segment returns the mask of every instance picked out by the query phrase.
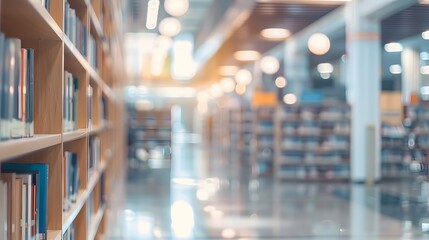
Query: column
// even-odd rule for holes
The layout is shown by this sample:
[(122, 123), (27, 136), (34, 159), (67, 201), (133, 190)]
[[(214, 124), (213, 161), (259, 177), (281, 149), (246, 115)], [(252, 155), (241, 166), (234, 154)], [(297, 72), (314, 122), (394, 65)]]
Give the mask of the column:
[(380, 22), (375, 20), (370, 19), (361, 12), (364, 0), (354, 0), (347, 3), (345, 8), (346, 14), (346, 27), (347, 41), (346, 46), (348, 57), (347, 66), (348, 100), (351, 105), (351, 180), (354, 182), (364, 182), (370, 178), (375, 181), (380, 180), (380, 114), (379, 103), (380, 81), (381, 58), (380, 37)]
[(419, 57), (419, 53), (417, 50), (410, 47), (406, 47), (401, 54), (402, 70), (403, 68), (402, 77), (402, 96), (403, 104), (408, 105), (411, 101), (411, 96), (419, 93), (420, 74)]
[(289, 39), (285, 45), (285, 71), (284, 75), (288, 82), (286, 89), (287, 92), (294, 93), (297, 97), (299, 101), (301, 95), (304, 90), (308, 89), (309, 85), (310, 78), (309, 59), (308, 52), (303, 50), (300, 51), (298, 48), (298, 42), (294, 39)]

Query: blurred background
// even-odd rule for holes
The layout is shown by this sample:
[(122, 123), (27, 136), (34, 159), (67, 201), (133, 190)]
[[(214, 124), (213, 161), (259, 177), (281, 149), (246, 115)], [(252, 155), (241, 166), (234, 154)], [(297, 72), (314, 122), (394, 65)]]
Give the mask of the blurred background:
[(127, 111), (128, 177), (122, 207), (117, 213), (118, 222), (109, 229), (108, 239), (426, 239), (429, 226), (427, 171), (429, 143), (429, 0), (125, 0), (124, 5), (124, 53), (126, 72), (123, 94)]

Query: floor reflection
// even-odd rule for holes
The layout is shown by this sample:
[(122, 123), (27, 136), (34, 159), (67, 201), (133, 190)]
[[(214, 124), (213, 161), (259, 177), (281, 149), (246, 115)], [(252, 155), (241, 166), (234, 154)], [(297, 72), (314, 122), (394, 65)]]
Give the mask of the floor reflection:
[(268, 179), (251, 179), (238, 164), (231, 164), (232, 159), (212, 159), (209, 165), (200, 149), (196, 144), (184, 144), (176, 147), (172, 163), (172, 169), (158, 169), (144, 175), (131, 176), (127, 188), (127, 197), (117, 225), (111, 227), (108, 239), (239, 239), (357, 239), (429, 239), (429, 224), (428, 201), (428, 183), (412, 181), (392, 182), (382, 183), (373, 187), (334, 182), (326, 183), (279, 182)]

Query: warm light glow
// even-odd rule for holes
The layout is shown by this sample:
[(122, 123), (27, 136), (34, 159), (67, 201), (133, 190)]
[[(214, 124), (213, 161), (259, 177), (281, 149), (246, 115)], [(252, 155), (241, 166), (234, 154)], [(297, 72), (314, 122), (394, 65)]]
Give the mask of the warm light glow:
[(260, 53), (256, 51), (250, 50), (246, 50), (244, 51), (238, 51), (234, 53), (234, 58), (239, 61), (255, 61), (259, 59), (260, 57)]
[(283, 40), (290, 36), (291, 32), (287, 29), (281, 28), (265, 28), (267, 29), (263, 29), (260, 33), (262, 37), (272, 40)]
[(388, 43), (384, 45), (384, 48), (386, 52), (400, 52), (404, 49), (403, 48), (401, 44), (396, 42), (391, 42), (393, 43)]
[(208, 107), (207, 103), (198, 103), (197, 105), (197, 109), (200, 114), (206, 114), (208, 111)]
[(135, 106), (136, 110), (141, 111), (148, 111), (153, 109), (154, 108), (154, 104), (150, 101), (148, 100), (140, 99), (135, 102)]
[(272, 74), (276, 73), (279, 69), (280, 65), (278, 60), (276, 57), (272, 56), (266, 56), (262, 58), (260, 63), (262, 71), (267, 74)]
[(223, 230), (222, 233), (222, 237), (226, 239), (231, 239), (235, 237), (236, 236), (236, 232), (235, 230), (230, 228), (227, 228)]
[(283, 101), (287, 104), (292, 105), (290, 104), (295, 104), (297, 102), (297, 98), (295, 94), (289, 93), (290, 94), (286, 94), (283, 98)]
[(193, 46), (191, 42), (186, 40), (181, 40), (179, 41), (175, 41), (173, 45), (173, 58), (172, 75), (173, 79), (178, 80), (188, 80), (192, 78), (195, 74), (197, 65), (193, 58)]
[(319, 73), (332, 73), (334, 70), (333, 65), (329, 63), (322, 63), (317, 65), (317, 69)]
[(389, 68), (390, 73), (395, 74), (400, 74), (402, 73), (402, 69), (401, 65), (395, 64), (396, 65), (391, 65)]
[(194, 219), (194, 214), (193, 209), (189, 203), (181, 201), (175, 201), (171, 207), (171, 213), (172, 227), (174, 232), (176, 236), (184, 238), (186, 238), (190, 236), (192, 232), (192, 230), (195, 224)]
[(168, 17), (170, 18), (166, 18), (161, 21), (159, 27), (159, 32), (163, 35), (168, 37), (172, 37), (175, 36), (180, 33), (181, 29), (181, 23), (176, 18)]
[(311, 52), (316, 55), (323, 55), (327, 53), (329, 51), (330, 47), (330, 40), (325, 34), (321, 33), (316, 33), (311, 36), (308, 41), (308, 48), (310, 51)]
[(279, 77), (277, 77), (275, 81), (275, 85), (279, 88), (284, 88), (287, 84), (287, 82), (285, 78), (281, 76)]
[(147, 13), (146, 24), (146, 28), (151, 29), (152, 29), (156, 28), (158, 16), (159, 6), (159, 0), (149, 0), (148, 2)]
[(214, 83), (210, 88), (210, 93), (213, 98), (217, 98), (222, 96), (223, 95), (223, 91), (219, 83)]
[(429, 75), (429, 66), (422, 66), (420, 69), (421, 74), (425, 75)]
[(202, 189), (198, 189), (196, 193), (197, 199), (201, 201), (207, 201), (209, 199), (210, 195), (209, 191), (203, 188)]
[(221, 66), (219, 69), (219, 74), (222, 76), (234, 76), (239, 69), (237, 66)]
[(252, 80), (252, 75), (250, 71), (246, 69), (242, 69), (238, 71), (235, 76), (235, 80), (239, 85), (243, 85), (245, 86), (250, 84)]
[(230, 93), (234, 91), (235, 89), (235, 82), (232, 78), (226, 77), (227, 78), (222, 78), (220, 82), (222, 88), (225, 93)]
[(426, 40), (429, 40), (429, 30), (425, 31), (422, 33), (422, 38)]
[(239, 95), (244, 95), (246, 91), (246, 86), (244, 85), (237, 84), (235, 90), (235, 92)]
[(212, 218), (216, 218), (218, 219), (223, 217), (224, 213), (222, 211), (218, 210), (213, 210), (215, 211), (210, 212), (210, 214)]
[(188, 11), (189, 7), (189, 1), (187, 0), (165, 0), (164, 7), (166, 12), (171, 15), (175, 17), (179, 17), (182, 16)]

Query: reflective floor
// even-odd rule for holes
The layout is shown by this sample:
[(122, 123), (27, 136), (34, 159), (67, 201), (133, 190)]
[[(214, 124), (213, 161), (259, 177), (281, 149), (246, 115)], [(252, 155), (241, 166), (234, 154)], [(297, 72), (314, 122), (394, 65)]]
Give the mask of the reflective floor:
[(126, 191), (127, 195), (117, 223), (109, 229), (108, 239), (242, 239), (325, 239), (329, 240), (342, 239), (429, 239), (429, 217), (429, 184), (417, 181), (407, 181), (385, 182), (371, 188), (361, 185), (335, 182), (327, 183), (278, 182), (270, 179), (252, 179), (247, 177), (248, 170), (245, 166), (234, 163), (228, 158), (216, 156), (206, 156), (197, 144), (175, 144), (171, 171), (167, 169), (159, 169), (144, 173), (130, 176)]

